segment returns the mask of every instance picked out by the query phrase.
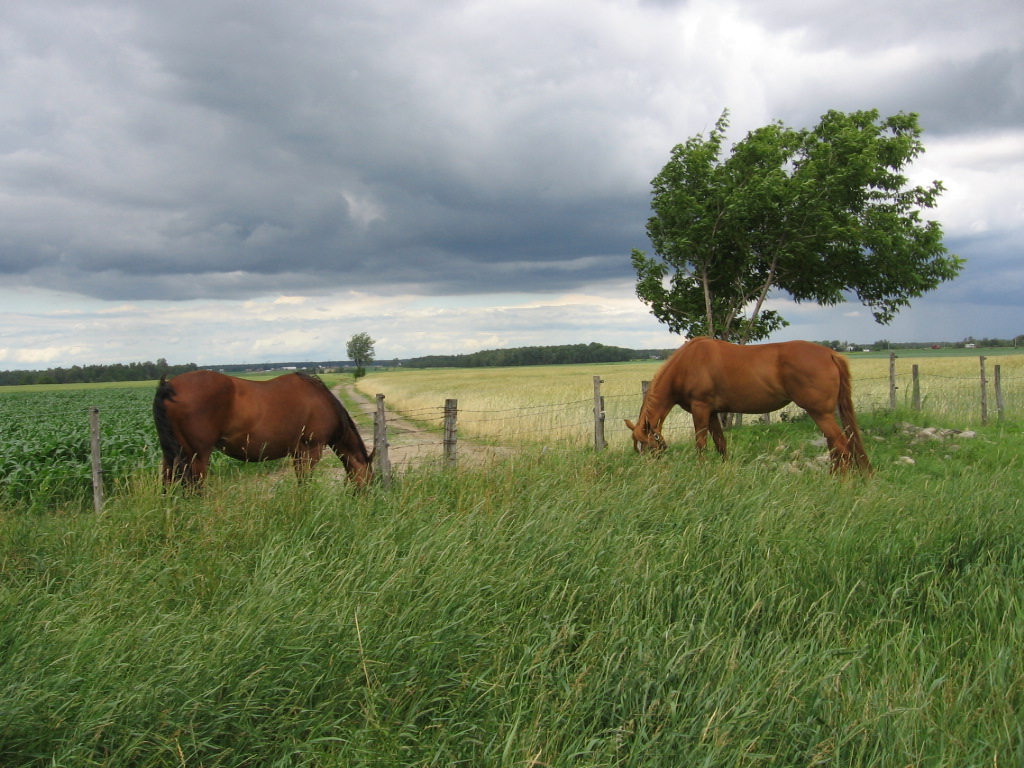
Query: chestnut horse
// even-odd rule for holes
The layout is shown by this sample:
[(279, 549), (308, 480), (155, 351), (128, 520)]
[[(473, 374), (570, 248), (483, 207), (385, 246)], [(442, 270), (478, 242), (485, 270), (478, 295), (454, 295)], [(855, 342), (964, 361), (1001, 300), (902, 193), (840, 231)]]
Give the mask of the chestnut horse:
[(207, 370), (183, 373), (167, 381), (164, 376), (158, 385), (153, 404), (155, 422), (163, 455), (163, 480), (165, 485), (179, 481), (189, 490), (201, 487), (207, 472), (212, 451), (219, 450), (233, 458), (244, 461), (265, 461), (291, 456), (298, 479), (306, 478), (320, 459), (325, 446), (329, 446), (339, 457), (350, 479), (358, 486), (364, 486), (372, 480), (372, 459), (349, 413), (319, 378), (303, 373), (292, 373), (266, 381), (250, 381)]
[[(745, 346), (705, 337), (696, 337), (680, 347), (658, 370), (644, 399), (637, 423), (626, 420), (636, 450), (661, 452), (667, 447), (661, 433), (663, 422), (673, 406), (678, 405), (693, 415), (697, 451), (703, 455), (709, 431), (719, 454), (726, 457), (726, 444), (719, 413), (767, 413), (793, 402), (808, 413), (826, 438), (834, 472), (844, 472), (853, 464), (867, 473), (872, 470), (864, 449), (853, 408), (850, 371), (846, 359), (824, 346), (804, 341), (797, 341)], [(837, 409), (843, 428), (837, 422), (835, 416)]]

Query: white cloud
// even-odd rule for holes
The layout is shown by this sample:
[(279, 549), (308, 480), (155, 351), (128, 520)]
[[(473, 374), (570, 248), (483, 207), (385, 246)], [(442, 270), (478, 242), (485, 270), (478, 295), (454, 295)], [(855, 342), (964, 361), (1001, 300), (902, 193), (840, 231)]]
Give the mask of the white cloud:
[(992, 230), (1020, 232), (1024, 225), (1024, 131), (998, 131), (988, 134), (974, 134), (928, 141), (926, 154), (914, 168), (912, 176), (916, 183), (929, 183), (934, 180), (941, 180), (946, 188), (936, 212), (947, 234), (954, 236), (982, 233)]
[[(244, 302), (145, 303), (112, 314), (103, 309), (74, 313), (74, 329), (66, 314), (49, 312), (18, 316), (38, 330), (22, 341), (23, 350), (0, 359), (8, 368), (27, 361), (55, 362), (63, 355), (65, 365), (165, 358), (173, 362), (196, 362), (202, 365), (237, 362), (344, 359), (346, 342), (354, 333), (367, 332), (377, 341), (376, 350), (381, 359), (403, 358), (441, 353), (468, 352), (500, 347), (598, 342), (635, 348), (678, 346), (680, 339), (664, 331), (638, 300), (584, 294), (506, 301), (498, 305), (455, 308), (417, 305), (414, 297), (387, 297), (364, 294), (336, 294), (316, 297), (278, 296)], [(44, 340), (73, 335), (78, 342), (75, 346), (55, 347)], [(0, 313), (0, 328), (14, 322), (12, 315)]]

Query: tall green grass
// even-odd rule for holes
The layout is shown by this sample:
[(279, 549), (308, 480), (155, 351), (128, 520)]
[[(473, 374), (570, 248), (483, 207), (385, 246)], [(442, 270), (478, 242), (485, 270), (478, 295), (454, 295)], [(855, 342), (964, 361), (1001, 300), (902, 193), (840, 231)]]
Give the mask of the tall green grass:
[(451, 766), (1003, 766), (1024, 764), (1024, 558), (1020, 428), (989, 429), (972, 441), (912, 443), (893, 418), (866, 425), (876, 476), (842, 481), (792, 456), (816, 436), (810, 423), (738, 430), (731, 462), (695, 462), (691, 446), (675, 446), (659, 461), (618, 450), (533, 453), (481, 471), (410, 473), (388, 488), (356, 494), (324, 472), (301, 490), (291, 476), (213, 476), (203, 499), (163, 497), (150, 476), (139, 477), (98, 516), (8, 512), (0, 523), (0, 766)]

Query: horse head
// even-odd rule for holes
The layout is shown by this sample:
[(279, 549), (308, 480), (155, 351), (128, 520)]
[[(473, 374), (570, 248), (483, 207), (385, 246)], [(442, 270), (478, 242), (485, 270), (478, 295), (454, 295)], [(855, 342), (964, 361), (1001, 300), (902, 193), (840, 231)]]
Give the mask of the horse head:
[(658, 455), (667, 449), (667, 445), (658, 428), (651, 424), (648, 418), (641, 418), (639, 424), (635, 424), (627, 419), (625, 423), (632, 433), (634, 448), (638, 453), (650, 452)]
[(364, 446), (362, 452), (352, 451), (334, 446), (335, 451), (340, 460), (349, 478), (357, 488), (362, 489), (372, 484), (374, 476), (373, 465), (376, 449), (367, 453)]
[(373, 450), (368, 454), (365, 462), (358, 465), (352, 470), (351, 477), (358, 488), (364, 488), (373, 482), (373, 464), (376, 451), (376, 445)]

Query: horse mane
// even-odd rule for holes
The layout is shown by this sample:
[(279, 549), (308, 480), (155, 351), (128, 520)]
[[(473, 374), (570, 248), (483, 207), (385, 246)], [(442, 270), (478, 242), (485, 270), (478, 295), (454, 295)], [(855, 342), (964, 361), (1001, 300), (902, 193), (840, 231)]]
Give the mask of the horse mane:
[(322, 379), (318, 376), (297, 370), (296, 374), (301, 379), (324, 392), (335, 411), (342, 426), (342, 433), (348, 433), (355, 436), (358, 447), (362, 454), (361, 458), (365, 461), (369, 462), (369, 454), (361, 435), (351, 415)]
[[(642, 423), (645, 418), (649, 418), (648, 414), (650, 410), (661, 410), (664, 406), (665, 394), (662, 390), (662, 380), (670, 375), (679, 364), (679, 359), (682, 352), (689, 342), (701, 337), (694, 337), (675, 350), (671, 356), (660, 366), (653, 376), (643, 400), (638, 422)], [(660, 430), (661, 423), (650, 425)], [(671, 409), (671, 405), (665, 412)]]
[(645, 420), (649, 420), (649, 411), (661, 404), (661, 397), (656, 394), (661, 376), (664, 368), (660, 367), (652, 379), (645, 393), (642, 401), (640, 414), (638, 418), (638, 423), (642, 424)]

